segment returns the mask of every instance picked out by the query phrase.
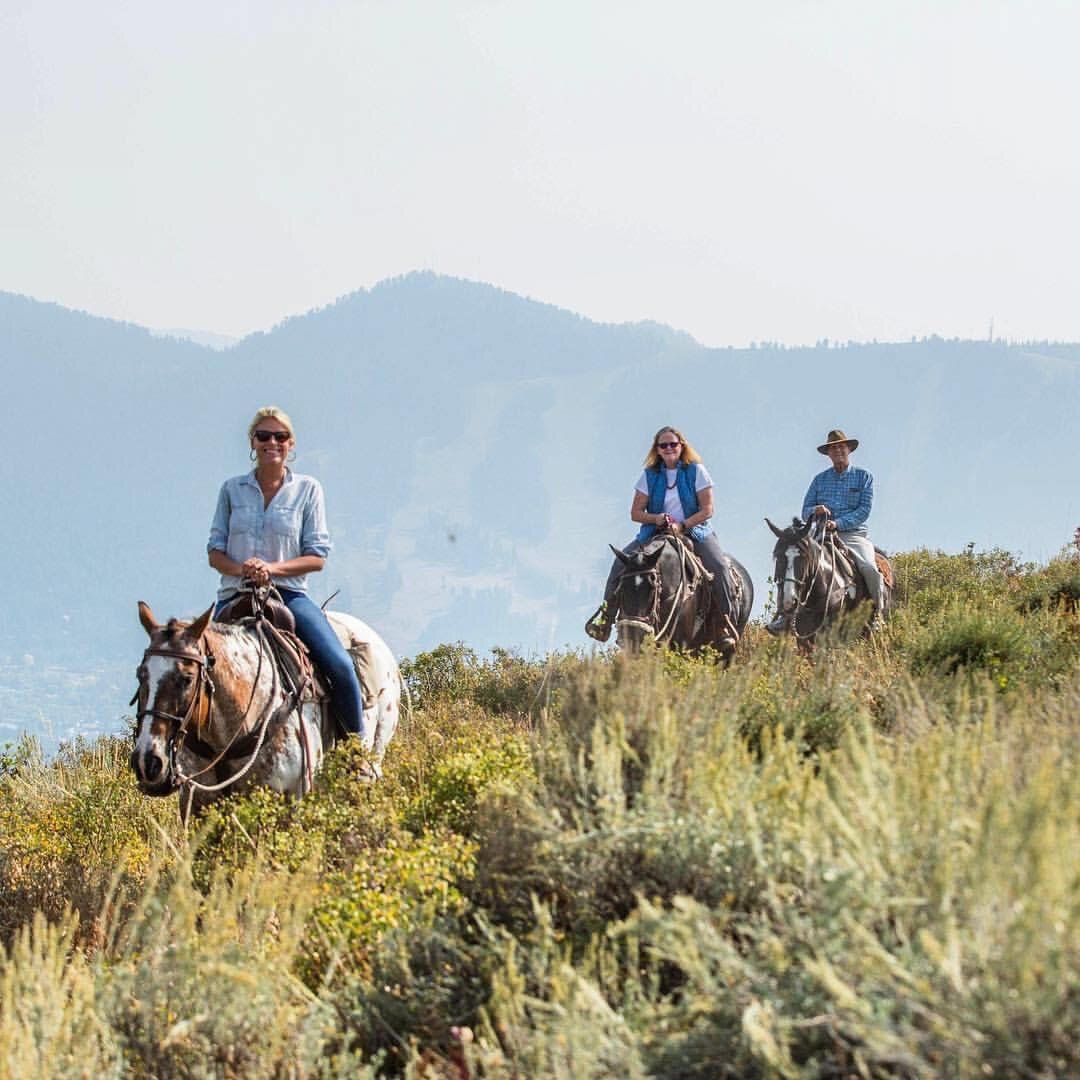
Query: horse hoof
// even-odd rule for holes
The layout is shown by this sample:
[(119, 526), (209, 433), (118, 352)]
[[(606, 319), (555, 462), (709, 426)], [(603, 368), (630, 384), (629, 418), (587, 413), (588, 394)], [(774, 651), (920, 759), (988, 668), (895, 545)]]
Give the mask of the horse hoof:
[(362, 760), (357, 771), (357, 779), (360, 783), (367, 784), (372, 784), (378, 781), (381, 777), (381, 772), (372, 763)]

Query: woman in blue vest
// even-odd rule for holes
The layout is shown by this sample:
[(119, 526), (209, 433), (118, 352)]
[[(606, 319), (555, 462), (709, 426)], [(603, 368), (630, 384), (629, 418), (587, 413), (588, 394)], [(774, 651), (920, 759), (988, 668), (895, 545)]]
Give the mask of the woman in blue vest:
[[(623, 550), (627, 554), (639, 550), (662, 525), (672, 532), (687, 534), (706, 568), (714, 574), (715, 597), (725, 618), (727, 629), (719, 643), (723, 648), (734, 647), (738, 636), (729, 617), (731, 610), (730, 568), (711, 523), (714, 508), (713, 481), (699, 455), (678, 429), (668, 426), (657, 431), (644, 464), (644, 469), (635, 486), (630, 518), (641, 527), (634, 541)], [(584, 629), (597, 641), (608, 641), (616, 616), (614, 598), (619, 576), (625, 568), (615, 559), (605, 587), (604, 600)]]

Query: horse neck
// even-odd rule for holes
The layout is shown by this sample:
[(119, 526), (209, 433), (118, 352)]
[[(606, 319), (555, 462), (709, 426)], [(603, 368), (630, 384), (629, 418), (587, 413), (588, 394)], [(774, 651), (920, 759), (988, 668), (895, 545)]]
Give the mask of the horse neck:
[(272, 702), (278, 680), (275, 672), (274, 659), (267, 644), (262, 643), (260, 660), (260, 640), (256, 632), (237, 626), (226, 629), (207, 628), (206, 647), (214, 657), (213, 677), (215, 688), (213, 709), (209, 721), (209, 735), (228, 741), (236, 732), (237, 726), (241, 724), (248, 730), (252, 729)]

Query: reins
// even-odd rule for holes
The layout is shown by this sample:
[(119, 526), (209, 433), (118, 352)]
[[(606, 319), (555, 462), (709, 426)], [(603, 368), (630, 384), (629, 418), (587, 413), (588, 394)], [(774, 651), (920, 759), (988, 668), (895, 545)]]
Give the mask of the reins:
[(658, 627), (663, 586), (662, 574), (657, 566), (647, 569), (628, 568), (620, 575), (616, 588), (617, 597), (624, 583), (632, 577), (639, 576), (646, 578), (651, 583), (652, 595), (649, 611), (645, 617), (625, 617), (618, 620), (619, 624), (625, 626), (637, 626), (654, 635), (655, 641), (660, 644), (674, 635), (676, 621), (675, 617), (681, 606), (689, 577), (687, 569), (688, 551), (686, 544), (678, 542), (674, 537), (665, 537), (665, 542), (674, 544), (678, 554), (680, 577), (667, 617), (662, 626)]
[[(197, 724), (195, 732), (191, 732), (191, 721), (205, 697), (205, 722), (208, 727), (213, 707), (214, 684), (209, 672), (215, 661), (208, 647), (204, 653), (202, 637), (196, 644), (195, 652), (152, 646), (145, 650), (143, 660), (150, 656), (160, 656), (196, 663), (199, 667), (199, 680), (183, 717), (158, 709), (139, 709), (136, 718), (139, 723), (145, 716), (155, 716), (177, 726), (168, 738), (169, 762), (176, 786), (187, 788), (188, 810), (195, 791), (210, 793), (221, 791), (237, 783), (251, 770), (259, 756), (271, 725), (296, 709), (300, 720), (300, 734), (309, 784), (313, 774), (311, 755), (299, 710), (305, 691), (313, 681), (311, 667), (302, 649), (288, 640), (288, 636), (265, 617), (263, 598), (254, 590), (252, 596), (254, 630), (258, 643), (258, 662), (247, 704), (231, 737), (220, 751), (205, 742)], [(274, 656), (269, 704), (255, 729), (245, 733), (267, 653)], [(217, 769), (220, 762), (246, 757), (246, 761), (237, 771), (215, 784), (203, 784), (197, 778)], [(190, 775), (180, 768), (178, 754), (184, 747), (210, 762)], [(271, 707), (283, 682), (288, 689), (278, 706)], [(133, 705), (138, 699), (140, 687), (132, 700)], [(286, 657), (293, 661), (295, 676)]]
[[(795, 604), (791, 616), (791, 630), (797, 640), (803, 641), (811, 639), (820, 632), (829, 616), (828, 593), (824, 596), (817, 624), (811, 631), (800, 633), (798, 626), (798, 615), (807, 608), (807, 604), (819, 581), (819, 575), (825, 568), (826, 561), (823, 556), (827, 551), (833, 574), (838, 566), (838, 553), (835, 532), (826, 530), (823, 537), (817, 539), (818, 549), (815, 549), (812, 542), (815, 538), (810, 533), (805, 537), (807, 568), (801, 580), (794, 576), (793, 560), (791, 573), (786, 573), (783, 580), (785, 584), (790, 580), (795, 586)], [(842, 612), (845, 606), (846, 590), (842, 594), (838, 611)]]

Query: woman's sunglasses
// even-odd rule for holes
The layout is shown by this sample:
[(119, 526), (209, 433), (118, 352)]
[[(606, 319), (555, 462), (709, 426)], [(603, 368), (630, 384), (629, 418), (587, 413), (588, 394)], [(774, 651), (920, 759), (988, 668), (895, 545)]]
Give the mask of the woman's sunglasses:
[(266, 443), (272, 439), (280, 444), (284, 444), (292, 438), (291, 433), (279, 431), (255, 430), (254, 435), (255, 439), (261, 443)]
[(669, 441), (665, 442), (658, 442), (657, 444), (658, 448), (668, 450), (678, 448), (681, 444), (677, 441)]

